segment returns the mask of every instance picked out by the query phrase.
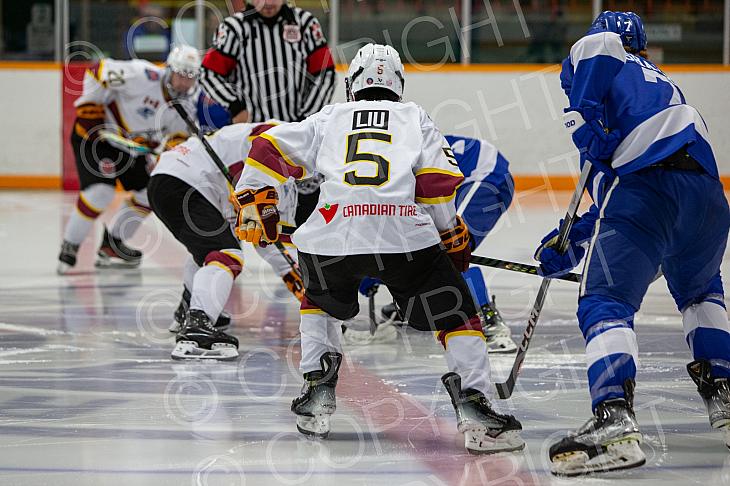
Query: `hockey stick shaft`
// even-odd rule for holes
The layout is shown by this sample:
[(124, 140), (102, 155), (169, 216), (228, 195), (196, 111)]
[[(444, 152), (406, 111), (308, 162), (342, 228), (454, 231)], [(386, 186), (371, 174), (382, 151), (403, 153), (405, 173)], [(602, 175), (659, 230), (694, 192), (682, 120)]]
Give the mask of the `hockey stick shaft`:
[[(529, 316), (527, 324), (510, 373), (505, 382), (495, 384), (499, 398), (504, 399), (509, 398), (512, 394), (536, 326), (552, 279), (545, 276), (542, 282), (535, 301)], [(586, 160), (583, 167), (575, 190), (573, 194), (564, 219), (560, 226), (556, 245), (559, 252), (564, 252), (567, 246), (569, 233), (576, 219), (578, 209), (592, 166), (590, 162)]]
[[(470, 262), (473, 264), (511, 271), (526, 274), (539, 276), (538, 271), (539, 267), (532, 265), (515, 262), (492, 258), (473, 255), (472, 254)], [(581, 275), (576, 273), (570, 273), (557, 277), (553, 277), (554, 280), (560, 280), (580, 283), (581, 279)]]
[[(183, 106), (178, 102), (173, 102), (172, 105), (189, 129), (201, 142), (204, 148), (217, 167), (227, 180), (230, 194), (235, 194), (235, 189), (232, 177), (227, 167), (209, 143), (200, 129), (193, 121)], [(274, 244), (295, 273), (301, 277), (301, 274), (296, 263), (280, 241), (278, 241)]]

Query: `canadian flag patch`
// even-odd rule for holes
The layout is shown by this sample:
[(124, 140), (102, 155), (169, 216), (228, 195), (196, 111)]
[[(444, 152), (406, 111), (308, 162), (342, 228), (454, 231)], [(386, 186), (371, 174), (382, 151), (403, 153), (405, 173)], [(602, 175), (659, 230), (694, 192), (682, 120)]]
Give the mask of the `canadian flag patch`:
[(338, 204), (329, 205), (331, 204), (325, 204), (324, 207), (318, 209), (320, 213), (324, 219), (326, 224), (330, 223), (336, 214), (338, 209)]

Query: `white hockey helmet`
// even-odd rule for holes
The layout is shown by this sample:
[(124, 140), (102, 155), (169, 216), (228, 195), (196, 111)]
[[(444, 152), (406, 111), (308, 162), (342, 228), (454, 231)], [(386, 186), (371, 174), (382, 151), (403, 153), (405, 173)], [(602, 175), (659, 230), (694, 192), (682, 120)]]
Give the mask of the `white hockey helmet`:
[(383, 88), (394, 92), (401, 100), (404, 88), (403, 66), (398, 52), (391, 46), (369, 43), (359, 50), (350, 64), (345, 82), (347, 99), (352, 102), (355, 98), (355, 94), (362, 90), (370, 88)]
[(174, 46), (167, 57), (166, 64), (171, 71), (187, 78), (194, 79), (198, 77), (201, 64), (201, 58), (198, 50), (191, 46), (182, 44)]
[[(197, 81), (199, 74), (201, 63), (201, 58), (199, 52), (194, 47), (187, 45), (178, 45), (173, 47), (166, 60), (165, 86), (170, 94), (173, 98), (184, 98), (192, 96), (195, 92), (197, 88)], [(172, 78), (172, 72), (181, 77), (174, 82)]]

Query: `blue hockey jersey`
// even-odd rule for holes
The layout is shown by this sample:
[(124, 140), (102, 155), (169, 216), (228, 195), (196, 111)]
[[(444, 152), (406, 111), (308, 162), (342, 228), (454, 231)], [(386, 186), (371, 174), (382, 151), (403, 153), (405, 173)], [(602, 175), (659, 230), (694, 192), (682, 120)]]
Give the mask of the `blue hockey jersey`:
[(604, 123), (607, 128), (620, 131), (621, 141), (613, 155), (611, 165), (618, 175), (631, 173), (658, 162), (686, 146), (689, 154), (700, 163), (709, 174), (718, 178), (718, 169), (710, 143), (707, 128), (699, 112), (687, 103), (679, 87), (654, 64), (639, 56), (625, 52), (619, 35), (611, 32), (600, 32), (584, 36), (571, 49), (570, 56), (562, 63), (561, 84), (569, 99), (570, 107), (579, 109), (595, 104), (604, 106)]
[(447, 135), (445, 138), (451, 147), (458, 166), (465, 179), (457, 189), (455, 201), (458, 214), (462, 216), (472, 236), (472, 243), (475, 249), (496, 224), (499, 218), (511, 203), (514, 190), (514, 183), (510, 174), (508, 162), (496, 148), (487, 141), (464, 137)]
[(507, 161), (494, 145), (486, 141), (472, 138), (446, 134), (445, 138), (451, 147), (460, 170), (465, 178), (460, 188), (475, 182), (486, 182), (496, 185), (502, 184), (509, 173), (509, 165)]

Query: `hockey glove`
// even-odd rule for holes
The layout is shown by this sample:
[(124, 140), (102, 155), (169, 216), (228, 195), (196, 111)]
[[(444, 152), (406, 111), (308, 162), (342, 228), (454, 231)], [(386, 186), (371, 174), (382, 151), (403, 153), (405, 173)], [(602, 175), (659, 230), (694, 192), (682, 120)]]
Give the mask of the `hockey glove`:
[[(541, 276), (556, 277), (566, 274), (571, 270), (576, 267), (585, 255), (585, 249), (582, 245), (591, 237), (595, 220), (591, 215), (585, 215), (575, 222), (569, 233), (567, 251), (560, 253), (556, 247), (557, 243), (559, 230), (555, 229), (543, 238), (540, 245), (534, 254), (534, 258), (541, 263), (538, 272)], [(562, 219), (559, 224), (562, 225), (563, 221)]]
[(280, 219), (277, 207), (278, 201), (278, 195), (275, 189), (270, 186), (255, 190), (247, 189), (236, 193), (236, 202), (239, 208), (235, 233), (240, 240), (245, 241), (261, 246), (265, 246), (270, 243), (275, 243), (279, 237), (278, 223)]
[(587, 154), (590, 159), (596, 161), (610, 161), (621, 140), (621, 135), (618, 130), (606, 131), (600, 120), (603, 109), (601, 105), (592, 104), (582, 108), (568, 107), (563, 115), (564, 125), (571, 135), (574, 143), (581, 153)]
[(456, 226), (453, 228), (440, 233), (441, 241), (443, 246), (454, 265), (459, 272), (465, 272), (469, 267), (471, 255), (470, 235), (466, 225), (461, 217), (457, 215), (456, 220)]
[(371, 292), (377, 292), (379, 287), (383, 283), (380, 279), (369, 277), (365, 277), (361, 282), (359, 288), (359, 292), (364, 296), (369, 297)]
[(290, 292), (301, 302), (304, 298), (305, 288), (302, 278), (298, 273), (292, 270), (286, 274), (281, 277)]

